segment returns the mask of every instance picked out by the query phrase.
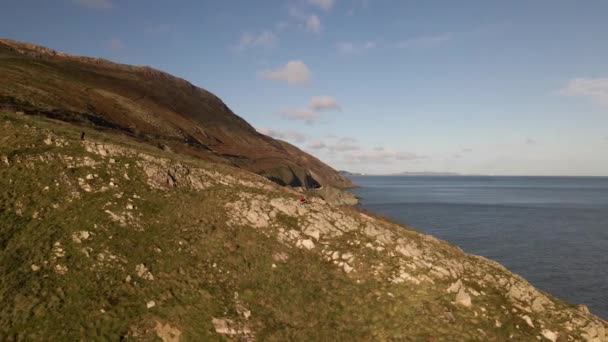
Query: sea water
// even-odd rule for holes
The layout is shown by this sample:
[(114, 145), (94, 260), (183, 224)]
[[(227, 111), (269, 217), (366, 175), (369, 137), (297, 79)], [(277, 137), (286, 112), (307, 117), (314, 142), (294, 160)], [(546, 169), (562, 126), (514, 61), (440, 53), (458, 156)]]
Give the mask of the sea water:
[(396, 221), (460, 246), (466, 252), (480, 255), (498, 261), (513, 272), (521, 275), (538, 288), (568, 302), (588, 305), (591, 311), (604, 319), (608, 319), (608, 178), (592, 177), (498, 177), (456, 176), (428, 177), (422, 176), (353, 176), (353, 181), (361, 187), (353, 191), (362, 198), (362, 206), (371, 211), (388, 216)]

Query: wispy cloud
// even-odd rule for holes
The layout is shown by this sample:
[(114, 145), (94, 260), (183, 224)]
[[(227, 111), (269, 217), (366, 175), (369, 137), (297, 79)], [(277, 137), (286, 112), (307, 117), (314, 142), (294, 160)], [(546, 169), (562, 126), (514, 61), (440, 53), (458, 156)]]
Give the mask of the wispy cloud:
[(318, 15), (309, 13), (309, 12), (296, 3), (291, 3), (288, 8), (288, 13), (289, 15), (295, 23), (295, 26), (303, 30), (317, 34), (321, 33), (322, 29), (322, 25), (320, 17)]
[(337, 101), (335, 97), (329, 96), (313, 96), (310, 100), (310, 108), (316, 111), (327, 110), (341, 110), (341, 106)]
[(442, 45), (447, 42), (453, 39), (454, 34), (449, 32), (443, 33), (434, 35), (417, 37), (403, 40), (395, 42), (393, 45), (395, 48), (404, 49), (423, 49), (436, 47)]
[(565, 88), (560, 91), (560, 94), (564, 96), (583, 97), (587, 97), (599, 104), (603, 106), (608, 106), (608, 78), (576, 78), (569, 81)]
[(298, 109), (289, 108), (279, 111), (278, 115), (284, 119), (302, 121), (306, 122), (307, 124), (311, 124), (317, 121), (321, 116), (321, 111), (334, 110), (341, 110), (341, 106), (333, 96), (313, 96), (309, 102), (308, 108)]
[(305, 142), (307, 139), (306, 135), (300, 132), (293, 130), (281, 130), (266, 128), (259, 128), (258, 131), (259, 132), (277, 139), (294, 141), (300, 143)]
[(109, 9), (113, 7), (112, 1), (108, 0), (72, 0), (73, 2), (74, 3), (80, 6), (92, 9)]
[(114, 38), (110, 40), (109, 45), (110, 49), (114, 51), (117, 51), (123, 49), (124, 46), (121, 40), (117, 38)]
[(262, 48), (267, 49), (275, 47), (278, 43), (278, 38), (276, 34), (272, 31), (268, 30), (263, 30), (257, 33), (247, 32), (243, 32), (240, 38), (235, 47), (235, 50), (240, 51), (250, 48)]
[(311, 82), (311, 73), (309, 68), (303, 61), (299, 60), (292, 60), (285, 65), (276, 69), (263, 71), (258, 73), (258, 76), (265, 79), (287, 82), (290, 85), (294, 85), (298, 86), (305, 85), (309, 85)]
[(335, 4), (335, 0), (308, 0), (308, 3), (313, 6), (315, 6), (325, 11), (329, 11), (333, 8)]
[(368, 41), (352, 42), (342, 41), (335, 44), (339, 52), (346, 54), (358, 54), (363, 52), (374, 48), (378, 46), (378, 43), (375, 41)]
[(306, 27), (308, 31), (319, 34), (322, 30), (322, 27), (321, 22), (319, 17), (315, 15), (310, 15), (306, 20)]
[(347, 138), (342, 138), (337, 141), (329, 142), (324, 142), (319, 140), (311, 142), (308, 146), (309, 148), (317, 150), (325, 150), (331, 153), (357, 151), (362, 150), (357, 140), (353, 138)]
[(316, 121), (319, 117), (319, 112), (307, 109), (284, 109), (279, 112), (279, 116), (286, 119), (290, 120), (303, 121), (307, 123), (307, 124), (311, 124)]
[(320, 141), (314, 141), (308, 144), (308, 148), (316, 150), (320, 150), (326, 148), (327, 146), (324, 142)]
[(436, 48), (454, 39), (456, 35), (455, 33), (448, 32), (429, 36), (422, 36), (396, 41), (386, 41), (382, 39), (354, 41), (340, 41), (335, 44), (337, 51), (344, 54), (360, 54), (367, 51), (378, 48), (394, 49), (417, 50)]
[(383, 148), (381, 149), (352, 151), (343, 155), (345, 162), (353, 164), (377, 163), (379, 164), (396, 162), (401, 161), (411, 161), (423, 159), (427, 157), (413, 153), (402, 151)]

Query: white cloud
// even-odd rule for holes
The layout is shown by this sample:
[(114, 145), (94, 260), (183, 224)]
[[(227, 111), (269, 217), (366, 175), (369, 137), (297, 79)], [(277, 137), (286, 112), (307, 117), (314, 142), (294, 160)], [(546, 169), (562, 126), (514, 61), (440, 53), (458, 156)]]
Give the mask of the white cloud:
[(308, 146), (309, 148), (314, 149), (320, 150), (324, 149), (332, 153), (340, 152), (359, 151), (361, 148), (358, 143), (357, 139), (345, 137), (340, 139), (336, 142), (329, 142), (317, 141), (311, 142)]
[(266, 49), (274, 47), (278, 44), (278, 39), (275, 33), (269, 30), (264, 30), (258, 33), (243, 32), (239, 41), (234, 48), (239, 51), (244, 50), (248, 48), (266, 48)]
[(306, 27), (308, 31), (319, 34), (321, 32), (322, 28), (321, 22), (318, 16), (314, 15), (310, 15), (306, 20)]
[(116, 38), (112, 38), (114, 39), (111, 39), (109, 45), (111, 50), (117, 51), (122, 49), (123, 48), (123, 44), (121, 40)]
[(308, 148), (314, 149), (318, 150), (326, 148), (327, 146), (324, 142), (320, 141), (313, 141), (315, 142), (311, 142), (308, 146)]
[(310, 84), (311, 80), (311, 73), (307, 65), (303, 61), (299, 60), (291, 60), (286, 65), (274, 70), (269, 70), (263, 71), (258, 73), (258, 76), (267, 79), (287, 82), (288, 84), (293, 85), (306, 85)]
[(259, 132), (277, 139), (294, 141), (297, 142), (303, 142), (307, 140), (307, 138), (304, 134), (294, 130), (278, 130), (267, 128), (259, 128), (258, 131)]
[(445, 33), (429, 36), (425, 36), (403, 40), (397, 42), (393, 44), (395, 48), (408, 49), (420, 49), (431, 48), (439, 46), (453, 39), (453, 34), (448, 32), (449, 33)]
[(357, 54), (374, 48), (377, 46), (377, 42), (373, 41), (353, 42), (343, 42), (345, 41), (336, 43), (336, 47), (339, 52), (346, 54)]
[(307, 124), (311, 124), (316, 121), (320, 117), (318, 112), (306, 109), (283, 109), (278, 115), (286, 119), (306, 122)]
[(474, 151), (470, 148), (464, 148), (463, 147), (462, 152), (466, 153), (470, 153)]
[(74, 3), (80, 6), (92, 9), (109, 9), (113, 7), (112, 1), (108, 0), (73, 0)]
[(356, 151), (357, 151), (361, 149), (359, 145), (357, 144), (346, 141), (340, 141), (335, 144), (328, 146), (329, 151), (337, 152)]
[(316, 111), (327, 110), (340, 110), (341, 106), (334, 97), (330, 96), (313, 96), (310, 100), (310, 108)]
[(335, 0), (308, 0), (308, 2), (309, 4), (317, 7), (325, 11), (330, 11), (333, 7), (335, 4)]
[(383, 149), (375, 149), (371, 151), (359, 150), (361, 151), (355, 151), (345, 154), (344, 157), (345, 161), (349, 163), (389, 163), (397, 161), (410, 161), (427, 158), (413, 153), (401, 151), (382, 148)]
[(296, 4), (291, 4), (288, 8), (288, 13), (294, 20), (296, 26), (301, 29), (318, 34), (322, 31), (322, 27), (321, 20), (317, 15), (308, 13)]
[(565, 96), (569, 96), (586, 97), (590, 98), (599, 104), (604, 106), (608, 106), (608, 78), (576, 78), (569, 81), (567, 85), (560, 93)]

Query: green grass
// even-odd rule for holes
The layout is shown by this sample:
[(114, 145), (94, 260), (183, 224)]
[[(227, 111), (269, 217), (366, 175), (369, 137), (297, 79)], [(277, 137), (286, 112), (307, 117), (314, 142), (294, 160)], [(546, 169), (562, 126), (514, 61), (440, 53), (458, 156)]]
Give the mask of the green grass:
[[(452, 304), (453, 296), (445, 292), (449, 282), (429, 286), (395, 285), (370, 275), (372, 270), (361, 266), (359, 276), (350, 276), (315, 252), (288, 247), (260, 230), (227, 224), (232, 214), (224, 204), (238, 200), (240, 191), (269, 195), (269, 190), (217, 185), (199, 192), (181, 188), (165, 191), (149, 188), (143, 171), (136, 167), (137, 157), (116, 157), (116, 163), (110, 164), (97, 155), (86, 152), (79, 140), (81, 130), (85, 130), (87, 138), (119, 145), (245, 179), (251, 178), (242, 171), (165, 152), (120, 136), (12, 113), (0, 114), (0, 157), (7, 156), (12, 163), (9, 167), (0, 160), (0, 316), (0, 340), (154, 340), (154, 321), (166, 322), (181, 330), (184, 341), (202, 341), (223, 339), (213, 331), (212, 318), (225, 317), (244, 321), (236, 311), (235, 292), (253, 315), (247, 322), (258, 340), (340, 341), (379, 340), (431, 341), (468, 340), (502, 341), (512, 334), (524, 341), (530, 337), (521, 322), (501, 313), (500, 305), (509, 305), (501, 293), (491, 293), (485, 300), (475, 299), (477, 308), (483, 304), (504, 324), (502, 329), (493, 328), (494, 319), (483, 319), (470, 310), (463, 310)], [(137, 224), (124, 227), (112, 221), (105, 210), (123, 214), (128, 203), (132, 203)], [(359, 232), (352, 232), (332, 240), (331, 251), (348, 251), (351, 241), (368, 241)], [(115, 179), (119, 186), (103, 192), (84, 192), (78, 185), (78, 178), (86, 178), (88, 174), (99, 174), (98, 178), (86, 181), (97, 189)], [(95, 169), (88, 167), (67, 168), (59, 156), (88, 157), (100, 162)], [(382, 261), (386, 265), (385, 272), (397, 268), (396, 259), (382, 253), (367, 250), (356, 257)], [(301, 229), (301, 219), (278, 213), (276, 222), (286, 229)], [(445, 242), (438, 242), (437, 252), (457, 260), (466, 256)], [(43, 142), (50, 133), (69, 141), (68, 147), (48, 146)], [(152, 281), (138, 278), (135, 271), (137, 264), (144, 264), (155, 277)], [(91, 238), (80, 243), (72, 242), (72, 235), (79, 231), (91, 232)], [(401, 236), (417, 242), (422, 238), (418, 233), (399, 227)], [(58, 240), (66, 255), (53, 261), (54, 245)], [(69, 271), (62, 276), (54, 271), (55, 264), (67, 265)], [(284, 262), (273, 260), (273, 253), (283, 252), (290, 257)], [(489, 333), (484, 339), (479, 337), (478, 328)], [(154, 300), (157, 306), (147, 309), (146, 302)], [(42, 267), (39, 272), (32, 272), (31, 265)], [(275, 196), (292, 196), (285, 193), (277, 192)], [(130, 182), (122, 177), (127, 171)], [(88, 247), (89, 257), (82, 251)], [(355, 213), (348, 208), (343, 213)]]

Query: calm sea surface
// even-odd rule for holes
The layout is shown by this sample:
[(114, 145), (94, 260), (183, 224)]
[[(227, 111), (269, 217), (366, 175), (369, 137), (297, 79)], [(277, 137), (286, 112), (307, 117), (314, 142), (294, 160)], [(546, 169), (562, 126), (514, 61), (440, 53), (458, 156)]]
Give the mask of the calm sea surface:
[(514, 272), (521, 275), (538, 288), (570, 302), (586, 304), (598, 316), (608, 320), (608, 178), (548, 177), (479, 177), (355, 176), (352, 180), (362, 187), (353, 191), (361, 197), (364, 208), (390, 217), (397, 221), (458, 245), (467, 252), (484, 256), (496, 260)]

